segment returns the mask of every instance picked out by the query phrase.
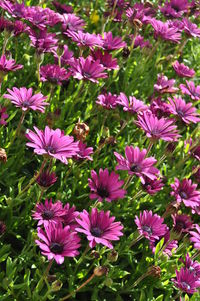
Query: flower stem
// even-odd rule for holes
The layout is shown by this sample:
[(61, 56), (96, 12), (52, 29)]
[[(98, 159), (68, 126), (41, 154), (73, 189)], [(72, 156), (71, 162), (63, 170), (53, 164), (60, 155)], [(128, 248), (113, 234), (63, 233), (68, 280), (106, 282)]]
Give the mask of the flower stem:
[(89, 245), (87, 245), (84, 251), (78, 261), (76, 265), (74, 274), (76, 274), (76, 272), (78, 268), (84, 259), (86, 254), (87, 254), (90, 249)]
[(60, 299), (60, 301), (63, 301), (68, 299), (82, 288), (88, 284), (95, 276), (94, 272), (87, 280), (74, 291), (63, 298)]
[(129, 185), (134, 175), (130, 175), (128, 176), (123, 188), (126, 189)]
[(23, 110), (18, 124), (18, 125), (14, 135), (11, 141), (10, 142), (9, 147), (12, 145), (16, 138), (20, 130), (24, 120), (25, 114), (25, 113)]
[(143, 236), (141, 235), (138, 236), (138, 237), (131, 242), (129, 247), (130, 247), (134, 246), (137, 242), (141, 240)]
[(153, 144), (154, 143), (150, 142), (149, 143), (147, 150), (146, 157), (148, 155), (152, 148)]
[(37, 285), (34, 290), (35, 292), (35, 290), (39, 292), (41, 290), (44, 279), (48, 277), (49, 272), (53, 263), (53, 259), (52, 258), (49, 262), (49, 263), (44, 273), (37, 284)]

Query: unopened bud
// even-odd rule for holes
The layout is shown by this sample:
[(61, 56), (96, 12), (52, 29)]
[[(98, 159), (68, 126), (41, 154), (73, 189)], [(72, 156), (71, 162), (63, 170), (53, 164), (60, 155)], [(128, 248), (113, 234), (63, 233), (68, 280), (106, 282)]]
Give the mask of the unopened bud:
[(0, 161), (3, 161), (1, 162), (6, 163), (7, 161), (7, 155), (5, 149), (1, 148), (0, 149)]
[(112, 286), (113, 282), (114, 281), (110, 278), (106, 277), (105, 282), (104, 280), (104, 285), (106, 285), (108, 287)]
[(99, 252), (98, 252), (94, 250), (92, 250), (90, 254), (91, 256), (92, 257), (96, 259), (98, 259), (100, 256)]
[(53, 282), (51, 286), (51, 290), (54, 292), (58, 291), (62, 288), (63, 284), (60, 280), (57, 280)]
[(103, 266), (99, 266), (95, 268), (94, 271), (95, 276), (100, 277), (104, 275), (107, 275), (109, 270), (108, 269), (107, 267)]
[(108, 254), (107, 259), (111, 262), (116, 262), (118, 258), (118, 252), (114, 250), (113, 250), (109, 253)]
[(161, 277), (161, 268), (158, 266), (151, 266), (150, 268), (149, 266), (148, 273), (148, 274), (154, 277), (159, 278)]
[(106, 143), (109, 144), (113, 145), (113, 146), (117, 143), (115, 137), (111, 136), (109, 138), (108, 136), (105, 140)]
[(78, 140), (82, 140), (84, 141), (89, 133), (89, 129), (90, 130), (88, 125), (84, 123), (79, 122), (77, 123), (76, 124), (74, 128), (73, 133), (76, 137)]

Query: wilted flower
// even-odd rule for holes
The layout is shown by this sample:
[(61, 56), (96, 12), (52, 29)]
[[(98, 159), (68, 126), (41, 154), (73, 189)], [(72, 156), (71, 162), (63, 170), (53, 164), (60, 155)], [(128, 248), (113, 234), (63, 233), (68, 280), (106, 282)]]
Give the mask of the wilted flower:
[(142, 187), (148, 194), (153, 195), (154, 195), (161, 190), (164, 185), (162, 182), (162, 179), (157, 179), (153, 180), (149, 179), (151, 178), (145, 177), (144, 181), (146, 182), (142, 185)]
[(64, 261), (64, 257), (74, 257), (78, 255), (79, 253), (77, 249), (80, 247), (80, 239), (77, 234), (76, 232), (71, 232), (70, 230), (70, 226), (63, 227), (61, 223), (55, 224), (52, 223), (47, 226), (45, 226), (45, 231), (38, 227), (38, 232), (37, 234), (40, 240), (35, 241), (42, 251), (41, 253), (49, 258), (48, 259), (48, 260), (55, 259), (55, 260), (58, 264), (62, 264)]
[(90, 247), (92, 248), (96, 246), (96, 244), (101, 244), (111, 249), (113, 248), (113, 246), (110, 242), (114, 240), (115, 241), (120, 239), (118, 238), (124, 234), (120, 231), (124, 228), (120, 222), (114, 222), (115, 218), (116, 217), (110, 217), (110, 212), (108, 211), (106, 212), (102, 211), (98, 212), (97, 208), (92, 208), (90, 215), (85, 209), (82, 213), (81, 212), (79, 218), (76, 218), (77, 223), (79, 224), (79, 228), (76, 228), (76, 232), (77, 231), (86, 235), (89, 242)]
[(86, 147), (88, 146), (81, 141), (79, 141), (78, 146), (79, 150), (75, 156), (74, 155), (74, 159), (79, 160), (84, 160), (86, 159), (91, 161), (93, 160), (91, 156), (89, 155), (93, 154), (93, 147)]
[(110, 92), (107, 94), (102, 94), (97, 97), (97, 99), (96, 103), (100, 105), (106, 109), (110, 110), (111, 109), (115, 109), (118, 103), (117, 102), (118, 99), (116, 94), (112, 95)]
[(181, 35), (178, 28), (170, 25), (168, 22), (165, 22), (165, 23), (159, 20), (153, 19), (149, 21), (151, 22), (150, 23), (154, 29), (154, 38), (156, 39), (160, 38), (164, 40), (169, 41), (176, 43), (180, 43), (181, 37)]
[(0, 148), (0, 161), (4, 163), (8, 162), (7, 161), (7, 155), (5, 149), (1, 148)]
[(179, 89), (175, 87), (174, 88), (175, 81), (174, 79), (168, 80), (167, 76), (165, 76), (162, 74), (158, 74), (157, 78), (157, 82), (158, 83), (154, 84), (154, 90), (158, 92), (159, 94), (168, 93), (174, 93), (178, 91)]
[(0, 59), (0, 78), (1, 76), (1, 72), (3, 76), (9, 72), (10, 71), (15, 71), (23, 68), (23, 65), (17, 65), (14, 59), (9, 59), (7, 60), (5, 55), (2, 55)]
[(192, 69), (188, 69), (190, 68), (182, 63), (177, 62), (179, 61), (175, 61), (172, 65), (174, 69), (178, 76), (183, 77), (189, 77), (189, 78), (194, 76), (195, 75), (195, 71)]
[(124, 198), (126, 192), (127, 191), (121, 188), (124, 183), (124, 181), (123, 180), (119, 180), (119, 175), (112, 171), (110, 175), (109, 172), (107, 168), (105, 170), (101, 169), (99, 171), (99, 176), (93, 169), (91, 172), (91, 179), (89, 178), (88, 180), (90, 189), (91, 189), (90, 199), (98, 199), (99, 202), (101, 202), (105, 199), (108, 202), (119, 199), (120, 198)]
[(46, 126), (44, 131), (40, 130), (36, 127), (34, 127), (35, 133), (29, 129), (26, 135), (26, 137), (32, 142), (28, 142), (26, 145), (30, 147), (34, 148), (34, 152), (39, 155), (47, 155), (56, 159), (60, 160), (63, 164), (68, 164), (67, 158), (70, 158), (77, 154), (79, 150), (78, 146), (78, 142), (74, 142), (74, 138), (71, 136), (64, 135), (60, 129), (53, 130)]
[(198, 287), (200, 287), (200, 283), (196, 278), (195, 274), (191, 271), (182, 267), (179, 272), (177, 269), (176, 272), (176, 279), (172, 279), (172, 280), (175, 284), (175, 286), (179, 288), (182, 291), (189, 294), (192, 294), (196, 292)]
[(43, 170), (42, 172), (36, 180), (37, 184), (43, 188), (41, 189), (46, 189), (53, 185), (55, 182), (56, 184), (56, 182), (58, 178), (57, 178), (55, 173), (54, 172), (50, 173), (47, 169), (47, 171)]
[(185, 94), (189, 95), (191, 98), (191, 99), (195, 100), (199, 100), (200, 98), (200, 86), (196, 86), (196, 88), (194, 82), (190, 81), (191, 82), (187, 81), (186, 80), (186, 85), (182, 84), (180, 84), (180, 88), (182, 93)]
[(114, 37), (112, 36), (112, 32), (104, 32), (103, 35), (103, 49), (108, 50), (106, 51), (110, 51), (123, 48), (124, 47), (126, 47), (126, 43), (122, 41), (121, 37)]
[(27, 89), (27, 88), (24, 87), (20, 88), (13, 87), (13, 90), (9, 89), (6, 90), (11, 94), (4, 94), (4, 98), (10, 99), (13, 104), (17, 107), (21, 108), (23, 110), (21, 111), (26, 111), (30, 109), (44, 113), (45, 111), (45, 106), (50, 105), (47, 103), (43, 101), (47, 99), (47, 98), (45, 95), (44, 97), (42, 93), (33, 94), (32, 88)]
[(193, 223), (190, 216), (183, 214), (174, 214), (173, 216), (172, 214), (173, 224), (173, 230), (178, 233), (184, 233), (189, 231), (193, 225)]
[(129, 100), (127, 97), (122, 91), (118, 97), (117, 102), (120, 106), (123, 106), (123, 110), (126, 111), (127, 111), (132, 114), (136, 114), (142, 112), (142, 111), (146, 111), (148, 108), (148, 106), (144, 104), (144, 102), (135, 98), (134, 96), (129, 96)]
[(128, 170), (129, 175), (134, 175), (134, 174), (139, 177), (140, 177), (142, 184), (145, 184), (145, 177), (149, 178), (152, 180), (156, 180), (159, 173), (159, 170), (153, 166), (157, 161), (154, 157), (149, 157), (145, 158), (147, 151), (148, 150), (144, 149), (142, 151), (137, 147), (130, 146), (126, 146), (125, 150), (125, 154), (126, 158), (116, 152), (114, 152), (114, 154), (117, 160), (118, 164), (116, 167), (116, 170)]
[(75, 126), (73, 132), (73, 133), (79, 141), (80, 140), (85, 140), (88, 135), (90, 130), (89, 126), (85, 123), (83, 123), (79, 121), (75, 124)]
[(41, 81), (48, 81), (53, 84), (57, 84), (60, 85), (65, 81), (71, 76), (71, 73), (69, 72), (64, 68), (62, 68), (57, 65), (52, 65), (48, 64), (44, 66), (41, 66), (40, 71)]

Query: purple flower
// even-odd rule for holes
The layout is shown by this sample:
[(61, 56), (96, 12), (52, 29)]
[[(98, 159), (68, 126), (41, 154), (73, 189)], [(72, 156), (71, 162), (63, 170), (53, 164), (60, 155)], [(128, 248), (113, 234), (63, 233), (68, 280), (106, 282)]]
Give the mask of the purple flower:
[(10, 116), (9, 115), (5, 113), (7, 109), (6, 107), (1, 107), (0, 105), (0, 125), (7, 125), (6, 119)]
[(2, 55), (0, 59), (0, 73), (3, 73), (3, 75), (7, 74), (10, 71), (15, 71), (23, 68), (23, 65), (17, 65), (14, 59), (9, 59), (7, 60), (5, 55)]
[(175, 87), (174, 88), (175, 81), (174, 79), (168, 80), (167, 76), (165, 76), (162, 74), (158, 74), (157, 78), (157, 82), (154, 86), (154, 90), (158, 92), (159, 94), (170, 93), (174, 93), (178, 91), (179, 89)]
[(150, 22), (150, 23), (154, 29), (154, 38), (156, 39), (160, 38), (164, 40), (169, 41), (176, 43), (180, 43), (181, 38), (181, 34), (179, 33), (179, 29), (173, 26), (170, 26), (170, 24), (168, 22), (164, 23), (162, 21), (154, 19), (153, 18)]
[(171, 257), (172, 255), (172, 251), (174, 251), (178, 248), (178, 244), (177, 240), (171, 240), (170, 237), (170, 232), (168, 229), (167, 231), (164, 235), (159, 238), (159, 240), (150, 241), (150, 248), (151, 248), (153, 253), (155, 253), (156, 247), (156, 246), (162, 238), (164, 238), (163, 249), (162, 251), (166, 256)]
[(76, 42), (79, 47), (90, 47), (91, 49), (96, 46), (97, 47), (102, 47), (103, 43), (101, 37), (94, 34), (87, 33), (83, 33), (85, 32), (79, 30), (77, 32), (73, 30), (66, 30), (68, 31), (64, 33), (69, 37), (75, 42)]
[(83, 30), (84, 25), (85, 27), (85, 22), (80, 18), (74, 14), (70, 14), (70, 13), (68, 14), (63, 14), (62, 24), (63, 34), (67, 34), (67, 31), (68, 29), (74, 31)]
[(150, 109), (151, 111), (155, 116), (159, 118), (164, 117), (168, 117), (170, 114), (169, 110), (168, 105), (165, 101), (162, 101), (161, 97), (159, 97), (155, 99), (152, 99), (152, 104), (151, 102)]
[(35, 47), (38, 54), (44, 53), (47, 52), (55, 52), (57, 49), (58, 39), (56, 39), (56, 34), (50, 33), (49, 33), (45, 30), (35, 31), (31, 29), (29, 31), (29, 36), (31, 40), (31, 46)]
[(77, 249), (80, 247), (80, 239), (77, 234), (76, 232), (71, 232), (70, 230), (70, 226), (63, 227), (61, 223), (55, 224), (52, 223), (47, 226), (45, 226), (45, 231), (40, 228), (38, 228), (38, 232), (37, 234), (40, 240), (35, 241), (42, 251), (41, 253), (49, 258), (48, 259), (48, 260), (55, 259), (55, 260), (58, 264), (62, 264), (64, 261), (64, 257), (74, 257), (78, 255), (79, 253)]
[(43, 226), (47, 226), (49, 223), (53, 223), (56, 224), (62, 222), (63, 220), (62, 216), (63, 216), (65, 212), (64, 211), (62, 205), (63, 204), (59, 201), (57, 201), (53, 204), (51, 198), (48, 202), (48, 199), (46, 199), (44, 204), (42, 203), (37, 203), (32, 215), (34, 220), (38, 220), (38, 226), (45, 225)]
[(144, 149), (142, 151), (137, 147), (130, 146), (126, 146), (125, 150), (125, 154), (126, 158), (116, 152), (114, 152), (114, 154), (117, 160), (118, 164), (116, 167), (116, 170), (128, 170), (128, 174), (133, 175), (135, 174), (136, 176), (140, 177), (142, 184), (145, 184), (145, 176), (150, 179), (153, 180), (157, 179), (157, 175), (159, 174), (159, 170), (153, 166), (157, 161), (154, 157), (151, 157), (145, 158), (147, 151), (148, 150)]
[(191, 98), (191, 99), (195, 100), (199, 100), (200, 98), (200, 86), (195, 87), (195, 86), (194, 82), (190, 81), (190, 82), (186, 80), (186, 85), (182, 84), (180, 84), (180, 88), (182, 93), (185, 94), (189, 95)]
[(79, 160), (83, 160), (87, 159), (88, 160), (93, 161), (92, 157), (89, 155), (93, 154), (93, 147), (86, 147), (88, 146), (81, 141), (79, 141), (78, 146), (79, 150), (78, 151), (74, 157), (74, 159)]
[(122, 91), (118, 97), (117, 103), (121, 106), (123, 106), (123, 110), (126, 111), (130, 112), (132, 114), (136, 114), (147, 110), (148, 108), (148, 106), (144, 104), (144, 102), (135, 98), (134, 96), (129, 96), (129, 100), (127, 97)]
[(65, 136), (60, 129), (53, 130), (46, 126), (44, 131), (40, 130), (36, 127), (34, 127), (36, 133), (30, 130), (28, 130), (28, 134), (26, 134), (26, 137), (32, 142), (28, 142), (26, 145), (30, 147), (34, 148), (34, 152), (39, 155), (47, 155), (56, 159), (60, 160), (63, 164), (68, 164), (67, 158), (70, 158), (77, 154), (79, 150), (78, 146), (78, 142), (74, 142), (74, 138), (71, 136)]
[(112, 56), (113, 55), (108, 52), (104, 51), (104, 53), (99, 49), (97, 50), (92, 52), (92, 56), (96, 62), (96, 60), (98, 60), (100, 61), (100, 65), (101, 63), (105, 69), (106, 68), (108, 70), (112, 70), (119, 69), (119, 66), (117, 64), (117, 59), (112, 57)]
[(135, 123), (140, 127), (146, 132), (146, 136), (154, 141), (160, 139), (166, 141), (176, 141), (180, 136), (178, 133), (176, 124), (175, 126), (174, 124), (174, 120), (163, 118), (158, 119), (156, 116), (149, 112), (143, 112), (142, 114), (138, 115), (138, 119)]
[(28, 89), (24, 87), (20, 88), (13, 87), (13, 90), (7, 89), (7, 91), (11, 94), (4, 94), (4, 98), (10, 99), (13, 104), (17, 107), (21, 108), (23, 110), (21, 111), (26, 111), (30, 109), (44, 113), (45, 111), (45, 106), (50, 105), (47, 103), (43, 101), (47, 99), (47, 97), (45, 96), (42, 95), (44, 94), (38, 93), (33, 95), (32, 87)]
[[(64, 67), (64, 65), (66, 65), (70, 63), (71, 59), (73, 59), (74, 52), (73, 54), (73, 52), (69, 50), (67, 45), (64, 45), (63, 48), (63, 52), (61, 56), (60, 57), (61, 66)], [(58, 64), (59, 57), (57, 53), (55, 51), (54, 56), (56, 65), (57, 64)]]
[(172, 190), (171, 195), (175, 197), (176, 201), (180, 204), (182, 201), (186, 207), (189, 207), (194, 208), (199, 206), (200, 204), (200, 193), (197, 189), (196, 191), (197, 185), (195, 184), (193, 184), (191, 180), (187, 179), (183, 179), (183, 180), (181, 183), (176, 177), (175, 179), (175, 183), (171, 185)]
[(151, 180), (150, 178), (146, 177), (144, 179), (145, 183), (142, 186), (142, 187), (148, 194), (153, 195), (154, 195), (161, 190), (164, 185), (162, 182), (162, 180), (160, 179)]
[(60, 2), (53, 0), (52, 3), (56, 9), (58, 13), (62, 14), (67, 13), (65, 14), (72, 13), (73, 11), (73, 10), (72, 6), (68, 5), (62, 4)]
[(198, 287), (200, 287), (200, 281), (197, 281), (195, 274), (191, 271), (182, 267), (178, 272), (176, 269), (176, 279), (172, 279), (172, 280), (175, 284), (175, 286), (179, 288), (182, 291), (189, 294), (192, 294), (196, 292)]
[(187, 124), (192, 123), (198, 123), (200, 120), (199, 115), (197, 112), (195, 107), (193, 107), (192, 103), (187, 103), (181, 98), (175, 98), (174, 96), (174, 99), (168, 98), (170, 103), (168, 106), (170, 113), (177, 116), (184, 122)]
[(200, 38), (200, 30), (196, 24), (191, 22), (186, 18), (183, 18), (182, 22), (184, 26), (184, 30), (186, 34), (190, 37), (196, 37)]
[(194, 76), (195, 75), (195, 71), (192, 69), (188, 69), (190, 68), (182, 63), (177, 62), (179, 61), (175, 61), (172, 65), (174, 69), (178, 76), (182, 77), (186, 77), (190, 78)]
[(151, 211), (144, 210), (142, 214), (140, 211), (140, 215), (139, 219), (137, 215), (135, 218), (135, 222), (138, 228), (139, 233), (143, 236), (149, 240), (153, 242), (156, 240), (158, 240), (167, 233), (167, 226), (164, 224), (163, 223), (164, 219), (159, 216), (159, 215), (151, 213), (153, 212)]
[(173, 216), (172, 214), (173, 224), (173, 230), (178, 233), (187, 233), (193, 225), (193, 223), (190, 216), (183, 214), (174, 214)]
[(70, 66), (72, 66), (68, 69), (72, 72), (72, 76), (80, 80), (87, 80), (91, 81), (95, 83), (99, 83), (97, 79), (102, 78), (107, 78), (107, 74), (103, 71), (105, 71), (105, 68), (100, 64), (99, 60), (95, 61), (93, 61), (92, 57), (88, 56), (86, 59), (82, 57), (79, 57), (79, 59), (74, 59), (70, 61)]
[(105, 199), (108, 202), (119, 199), (120, 198), (124, 198), (125, 195), (127, 191), (121, 188), (124, 183), (124, 181), (123, 180), (119, 180), (119, 175), (112, 171), (110, 175), (109, 172), (107, 168), (105, 170), (101, 169), (99, 171), (99, 177), (97, 174), (93, 169), (91, 172), (91, 179), (89, 178), (88, 180), (90, 189), (91, 189), (90, 199), (98, 199), (99, 202), (101, 202)]
[(118, 238), (124, 234), (120, 231), (124, 228), (120, 222), (114, 222), (115, 218), (116, 217), (110, 217), (110, 212), (108, 211), (106, 212), (102, 211), (98, 212), (97, 208), (92, 208), (90, 215), (85, 209), (82, 213), (80, 213), (80, 218), (76, 218), (77, 223), (79, 224), (79, 228), (76, 228), (76, 231), (83, 233), (86, 235), (89, 242), (90, 247), (92, 248), (96, 246), (96, 244), (101, 244), (111, 249), (113, 248), (113, 246), (110, 242), (114, 240), (115, 241), (120, 239)]
[(190, 239), (190, 241), (194, 243), (194, 248), (198, 249), (199, 251), (200, 249), (200, 227), (197, 223), (196, 225), (195, 223), (194, 228), (197, 231), (191, 231), (189, 232), (191, 236)]
[[(134, 48), (140, 47), (141, 49), (145, 47), (149, 48), (153, 47), (152, 46), (148, 40), (146, 41), (145, 41), (143, 36), (139, 35), (137, 35), (134, 42)], [(134, 35), (130, 35), (131, 40), (133, 40)]]
[(126, 47), (126, 43), (122, 41), (121, 37), (114, 37), (112, 36), (112, 32), (104, 32), (103, 35), (103, 48), (108, 51), (110, 51), (123, 48), (124, 47)]
[(64, 209), (64, 215), (62, 216), (64, 225), (66, 226), (70, 226), (70, 230), (73, 231), (75, 231), (75, 229), (78, 225), (76, 221), (76, 217), (80, 214), (78, 213), (80, 212), (76, 211), (76, 207), (74, 206), (70, 207), (70, 204), (68, 203), (64, 206), (63, 211)]
[(14, 4), (9, 1), (5, 0), (4, 1), (0, 1), (0, 7), (1, 7), (9, 13), (12, 17), (16, 18), (20, 18), (24, 17), (25, 13), (25, 8), (26, 8), (23, 2), (21, 5), (20, 3), (16, 3)]
[(194, 165), (193, 169), (195, 172), (193, 175), (195, 180), (199, 185), (200, 183), (200, 169), (199, 167), (196, 171), (196, 167)]
[(57, 65), (52, 65), (48, 64), (44, 66), (41, 66), (40, 71), (41, 81), (46, 82), (44, 81), (48, 81), (54, 84), (56, 84), (60, 85), (65, 81), (71, 76), (71, 73), (69, 72), (64, 68), (62, 68)]
[(117, 102), (118, 99), (116, 94), (112, 95), (110, 92), (107, 94), (102, 94), (97, 97), (98, 101), (97, 99), (96, 103), (102, 106), (106, 109), (110, 110), (111, 109), (115, 109), (118, 103)]
[(186, 269), (190, 270), (190, 272), (192, 272), (198, 281), (199, 278), (200, 280), (200, 263), (197, 261), (193, 261), (190, 257), (188, 253), (187, 253), (185, 258), (185, 262), (183, 259), (179, 259), (184, 265)]
[(164, 7), (159, 7), (162, 13), (167, 16), (170, 17), (176, 18), (180, 18), (183, 14), (184, 13), (188, 11), (189, 5), (188, 0), (171, 0), (170, 2), (166, 1)]
[(55, 173), (54, 172), (50, 173), (49, 171), (43, 171), (39, 176), (36, 181), (39, 186), (43, 188), (41, 189), (46, 189), (53, 185), (55, 182), (56, 184), (56, 182), (58, 178), (57, 178)]

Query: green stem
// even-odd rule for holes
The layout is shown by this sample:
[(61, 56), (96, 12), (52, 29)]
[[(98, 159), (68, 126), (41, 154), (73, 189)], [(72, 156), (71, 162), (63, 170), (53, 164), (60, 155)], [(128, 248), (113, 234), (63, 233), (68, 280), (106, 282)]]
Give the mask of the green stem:
[(123, 188), (126, 189), (129, 185), (134, 175), (130, 175), (128, 176)]
[(89, 245), (87, 245), (84, 251), (76, 264), (75, 270), (74, 273), (75, 275), (76, 273), (78, 269), (78, 268), (84, 259), (86, 254), (87, 254), (90, 249)]
[(129, 247), (132, 247), (133, 246), (143, 238), (142, 234), (141, 236), (140, 234), (138, 237), (131, 242)]
[(9, 147), (12, 145), (16, 138), (20, 130), (24, 120), (25, 114), (25, 113), (23, 110), (18, 124), (18, 125), (14, 135), (11, 141), (10, 142)]

